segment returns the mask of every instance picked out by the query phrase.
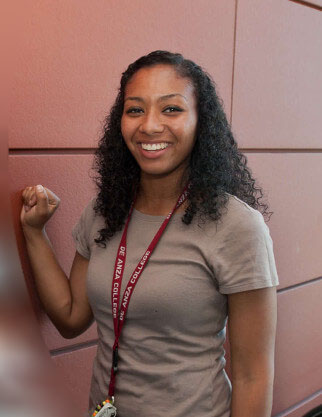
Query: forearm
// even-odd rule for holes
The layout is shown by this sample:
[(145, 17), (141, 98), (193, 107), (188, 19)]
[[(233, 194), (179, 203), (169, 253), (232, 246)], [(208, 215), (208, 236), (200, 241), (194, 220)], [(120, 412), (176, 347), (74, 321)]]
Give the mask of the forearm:
[(231, 413), (231, 417), (270, 417), (272, 408), (272, 398), (273, 384), (271, 378), (261, 378), (263, 379), (243, 380), (232, 380), (232, 392)]
[(29, 257), (38, 294), (44, 308), (46, 312), (59, 331), (63, 328), (68, 327), (68, 321), (71, 314), (72, 297), (68, 278), (57, 261), (49, 240), (45, 231), (24, 229), (24, 233)]

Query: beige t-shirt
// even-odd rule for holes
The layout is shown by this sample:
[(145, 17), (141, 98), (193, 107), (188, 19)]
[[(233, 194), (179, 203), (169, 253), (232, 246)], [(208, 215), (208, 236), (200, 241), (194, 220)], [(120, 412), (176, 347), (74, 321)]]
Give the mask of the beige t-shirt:
[[(196, 217), (188, 227), (181, 221), (182, 213), (175, 214), (168, 225), (137, 284), (130, 302), (119, 345), (119, 369), (117, 374), (115, 399), (119, 417), (185, 417), (189, 416), (208, 417), (230, 417), (231, 384), (224, 370), (225, 364), (223, 344), (225, 340), (225, 328), (227, 317), (227, 294), (278, 285), (278, 280), (269, 230), (261, 214), (234, 196), (230, 196), (226, 211), (219, 222), (206, 221), (205, 225), (199, 226)], [(111, 308), (111, 288), (115, 259), (122, 232), (117, 232), (103, 249), (94, 242), (98, 230), (104, 226), (103, 218), (94, 214), (92, 200), (83, 212), (73, 231), (77, 251), (86, 258), (90, 259), (87, 280), (88, 297), (97, 323), (99, 339), (97, 354), (94, 361), (90, 397), (90, 411), (107, 396), (110, 373), (114, 335)], [(146, 215), (134, 210), (129, 226), (127, 240), (127, 256), (121, 292), (121, 296), (131, 274), (165, 217)]]

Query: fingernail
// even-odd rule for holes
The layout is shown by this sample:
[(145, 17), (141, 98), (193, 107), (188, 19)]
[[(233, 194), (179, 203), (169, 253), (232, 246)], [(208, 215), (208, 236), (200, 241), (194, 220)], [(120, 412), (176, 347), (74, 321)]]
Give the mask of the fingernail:
[(43, 186), (41, 185), (37, 185), (37, 187), (36, 187), (38, 192), (43, 192), (44, 190)]

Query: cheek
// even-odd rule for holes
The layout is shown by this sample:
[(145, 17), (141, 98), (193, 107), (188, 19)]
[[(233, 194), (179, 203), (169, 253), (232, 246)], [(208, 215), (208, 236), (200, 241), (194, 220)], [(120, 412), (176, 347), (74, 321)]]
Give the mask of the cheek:
[(179, 137), (186, 138), (190, 138), (190, 137), (195, 135), (196, 129), (196, 123), (195, 118), (191, 117), (184, 119), (172, 124), (171, 128), (174, 133)]
[(132, 129), (130, 124), (125, 121), (121, 120), (121, 132), (124, 140), (127, 145), (129, 145), (133, 133), (133, 129)]
[(197, 124), (195, 119), (190, 119), (186, 122), (184, 130), (185, 134), (184, 136), (189, 143), (194, 143), (197, 129)]
[(137, 118), (134, 118), (125, 117), (121, 118), (121, 132), (124, 138), (127, 137), (127, 138), (131, 138), (135, 134), (138, 129), (139, 126)]

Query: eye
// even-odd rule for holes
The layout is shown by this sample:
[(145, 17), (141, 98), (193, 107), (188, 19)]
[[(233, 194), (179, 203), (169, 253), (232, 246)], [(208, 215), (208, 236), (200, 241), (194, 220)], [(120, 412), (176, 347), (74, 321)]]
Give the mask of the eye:
[(142, 113), (144, 111), (141, 108), (137, 107), (130, 107), (130, 108), (126, 110), (126, 114), (135, 115)]
[(177, 106), (169, 106), (167, 107), (163, 110), (164, 113), (168, 113), (181, 112), (184, 110)]

